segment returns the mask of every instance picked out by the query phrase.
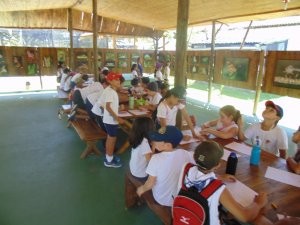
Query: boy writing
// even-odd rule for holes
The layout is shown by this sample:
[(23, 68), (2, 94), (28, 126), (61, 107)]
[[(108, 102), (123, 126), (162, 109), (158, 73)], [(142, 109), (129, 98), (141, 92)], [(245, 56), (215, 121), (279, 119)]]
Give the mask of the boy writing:
[[(184, 185), (188, 188), (195, 187), (200, 193), (211, 182), (217, 178), (214, 172), (220, 165), (220, 161), (223, 155), (223, 148), (217, 143), (213, 141), (204, 141), (197, 146), (194, 153), (194, 158), (196, 165), (190, 168), (187, 174), (182, 175), (179, 180), (178, 188), (182, 186), (182, 176), (184, 180)], [(209, 208), (210, 224), (216, 225), (220, 225), (218, 207), (220, 203), (237, 219), (243, 222), (247, 222), (254, 221), (260, 214), (260, 210), (266, 205), (267, 201), (266, 194), (263, 193), (258, 195), (250, 205), (246, 207), (241, 206), (233, 197), (224, 184), (218, 189), (207, 199)], [(235, 179), (231, 176), (228, 176), (229, 179)]]
[(149, 175), (146, 183), (138, 188), (137, 191), (138, 196), (140, 196), (145, 192), (152, 189), (153, 196), (156, 201), (160, 204), (166, 206), (172, 206), (173, 202), (173, 196), (177, 195), (177, 185), (180, 172), (182, 168), (186, 163), (193, 162), (192, 154), (185, 150), (181, 149), (174, 149), (180, 142), (182, 140), (183, 136), (180, 130), (174, 126), (167, 126), (164, 134), (161, 134), (156, 131), (149, 133), (149, 138), (151, 142), (153, 150), (157, 150), (159, 153), (153, 155), (145, 172)]
[(120, 82), (121, 75), (114, 73), (110, 72), (106, 78), (107, 82), (110, 84), (104, 91), (101, 97), (102, 99), (102, 103), (104, 110), (103, 118), (103, 122), (107, 132), (106, 149), (106, 156), (104, 160), (104, 165), (107, 167), (111, 167), (118, 168), (122, 166), (121, 162), (119, 157), (113, 155), (114, 150), (116, 141), (117, 135), (118, 124), (122, 124), (125, 122), (120, 118), (118, 117), (119, 99), (117, 92), (121, 85)]
[(286, 159), (286, 152), (288, 148), (288, 140), (286, 132), (281, 128), (277, 124), (279, 120), (283, 117), (283, 110), (280, 106), (275, 104), (271, 101), (268, 101), (265, 103), (266, 109), (262, 112), (263, 120), (261, 123), (252, 124), (244, 133), (243, 130), (243, 123), (241, 119), (238, 120), (238, 125), (239, 129), (238, 135), (239, 139), (243, 141), (247, 139), (252, 140), (258, 136), (261, 141), (261, 148), (264, 150), (276, 155), (278, 155), (282, 158)]

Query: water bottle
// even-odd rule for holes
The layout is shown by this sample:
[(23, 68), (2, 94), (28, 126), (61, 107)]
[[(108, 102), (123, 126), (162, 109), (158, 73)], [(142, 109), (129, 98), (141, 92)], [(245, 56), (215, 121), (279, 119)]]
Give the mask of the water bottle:
[(238, 159), (236, 153), (232, 152), (231, 152), (228, 158), (227, 163), (226, 170), (226, 174), (236, 175), (235, 174), (238, 161)]
[(129, 98), (129, 109), (134, 109), (134, 98), (135, 97), (131, 96)]
[(258, 136), (257, 135), (254, 141), (251, 153), (250, 162), (251, 166), (252, 165), (258, 166), (259, 165), (260, 157), (261, 150), (260, 147), (260, 141)]

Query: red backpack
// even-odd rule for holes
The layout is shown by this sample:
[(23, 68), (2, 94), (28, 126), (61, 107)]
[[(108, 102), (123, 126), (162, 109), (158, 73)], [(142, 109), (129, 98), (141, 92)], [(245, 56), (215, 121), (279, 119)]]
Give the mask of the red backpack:
[(200, 192), (194, 187), (188, 189), (184, 184), (184, 180), (190, 168), (196, 166), (190, 163), (185, 166), (182, 181), (182, 185), (179, 194), (175, 197), (172, 209), (173, 225), (210, 225), (209, 208), (207, 199), (220, 187), (223, 185), (222, 181), (215, 179), (213, 180)]

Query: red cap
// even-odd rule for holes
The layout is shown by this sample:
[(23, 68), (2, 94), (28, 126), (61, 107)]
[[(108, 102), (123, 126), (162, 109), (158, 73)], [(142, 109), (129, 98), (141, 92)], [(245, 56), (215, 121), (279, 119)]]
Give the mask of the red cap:
[(123, 76), (121, 74), (117, 74), (117, 73), (110, 72), (106, 77), (106, 80), (109, 81), (117, 80), (121, 78)]
[(283, 110), (280, 106), (275, 104), (274, 102), (269, 100), (270, 101), (266, 101), (265, 105), (267, 108), (267, 106), (271, 107), (275, 109), (277, 113), (277, 117), (278, 115), (281, 119), (283, 116)]

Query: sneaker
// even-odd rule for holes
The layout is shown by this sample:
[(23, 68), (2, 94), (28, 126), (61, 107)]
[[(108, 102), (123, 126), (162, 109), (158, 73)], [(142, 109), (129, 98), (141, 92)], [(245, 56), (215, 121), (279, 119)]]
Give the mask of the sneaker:
[(70, 112), (72, 113), (68, 115), (68, 119), (66, 120), (70, 121), (74, 121), (75, 120), (76, 112), (77, 111), (72, 111), (74, 112)]
[(120, 158), (116, 156), (114, 156), (112, 161), (110, 162), (107, 161), (106, 156), (104, 160), (104, 165), (105, 167), (118, 168), (122, 166), (121, 161), (120, 163)]
[(73, 112), (77, 110), (78, 106), (77, 104), (74, 104), (72, 108), (71, 107), (71, 112)]

